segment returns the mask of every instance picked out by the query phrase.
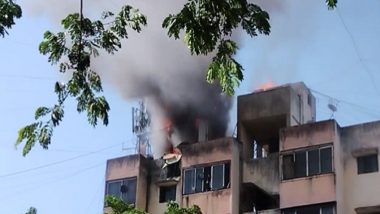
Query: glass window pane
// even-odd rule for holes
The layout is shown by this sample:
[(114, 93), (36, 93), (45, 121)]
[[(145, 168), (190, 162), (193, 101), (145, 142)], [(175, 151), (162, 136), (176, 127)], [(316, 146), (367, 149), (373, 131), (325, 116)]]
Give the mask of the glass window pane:
[(164, 186), (160, 187), (160, 190), (159, 203), (162, 203), (171, 201), (175, 201), (176, 199), (176, 187), (175, 185), (173, 186)]
[(135, 204), (136, 198), (136, 192), (137, 180), (135, 179), (127, 179), (123, 181), (123, 186), (124, 186), (123, 190), (124, 190), (122, 193), (122, 197), (123, 201), (129, 204)]
[(327, 173), (332, 172), (332, 148), (330, 147), (328, 148), (324, 148), (320, 150), (321, 168), (321, 173)]
[(120, 181), (112, 181), (107, 184), (107, 195), (110, 195), (120, 198), (121, 194), (120, 190), (122, 182)]
[(204, 187), (204, 191), (210, 191), (211, 189), (211, 168), (210, 166), (208, 167), (204, 167), (204, 178), (203, 183)]
[(315, 175), (319, 174), (319, 155), (319, 149), (315, 149), (315, 150), (308, 151), (308, 175)]
[(294, 165), (293, 154), (289, 154), (291, 155), (284, 155), (283, 158), (282, 168), (283, 174), (283, 178), (284, 180), (294, 178)]
[(334, 214), (334, 206), (325, 206), (327, 207), (322, 207), (321, 212), (322, 210), (321, 214)]
[(220, 164), (222, 165), (218, 165), (212, 166), (212, 189), (220, 189), (224, 187), (224, 164)]
[(193, 188), (194, 179), (195, 173), (195, 169), (184, 170), (184, 175), (183, 192), (185, 194), (189, 194), (194, 192), (195, 188), (195, 187)]
[(204, 173), (204, 169), (202, 168), (198, 168), (196, 169), (195, 188), (195, 192), (203, 192), (203, 187)]
[(359, 157), (357, 159), (358, 169), (358, 173), (360, 174), (364, 173), (377, 172), (378, 170), (378, 155), (376, 154), (372, 154), (374, 155), (370, 155)]
[(295, 155), (295, 177), (305, 177), (306, 175), (306, 152), (302, 151), (304, 152), (296, 152)]

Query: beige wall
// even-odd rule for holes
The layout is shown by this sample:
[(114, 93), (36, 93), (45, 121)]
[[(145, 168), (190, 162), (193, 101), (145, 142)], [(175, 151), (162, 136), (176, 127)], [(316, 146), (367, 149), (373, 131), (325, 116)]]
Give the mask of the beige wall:
[(186, 195), (182, 197), (182, 205), (185, 207), (190, 207), (195, 204), (199, 206), (201, 208), (202, 214), (232, 214), (232, 189), (230, 188), (231, 189), (226, 189), (215, 191), (201, 193)]
[(106, 180), (113, 180), (137, 176), (139, 173), (140, 160), (139, 155), (130, 155), (132, 156), (118, 157), (120, 158), (111, 159), (107, 161), (106, 176)]
[(143, 156), (139, 155), (131, 155), (127, 156), (113, 159), (107, 161), (106, 176), (106, 181), (113, 180), (128, 178), (132, 177), (136, 177), (137, 181), (136, 188), (136, 202), (135, 207), (141, 210), (146, 210), (146, 206), (147, 182), (147, 171), (146, 160)]
[(328, 202), (335, 201), (336, 196), (335, 187), (335, 178), (334, 174), (325, 174), (323, 175), (315, 176), (284, 181), (280, 185), (280, 209), (298, 206)]
[[(280, 209), (292, 207), (335, 201), (336, 199), (335, 173), (328, 173), (330, 174), (325, 174), (281, 181), (280, 186)], [(336, 125), (334, 120), (320, 122), (282, 129), (280, 133), (280, 153), (281, 155), (289, 151), (306, 149), (309, 147), (333, 143), (336, 139)], [(335, 160), (336, 152), (333, 155), (333, 162), (335, 165)]]
[[(182, 157), (181, 164), (183, 169), (198, 165), (202, 165), (225, 161), (230, 161), (231, 165), (230, 172), (230, 176), (231, 188), (222, 190), (191, 194), (182, 196), (182, 189), (176, 194), (182, 197), (182, 207), (190, 207), (195, 204), (201, 208), (203, 214), (211, 214), (215, 213), (226, 214), (238, 214), (238, 200), (240, 192), (239, 189), (240, 183), (239, 144), (232, 139), (234, 138), (224, 138), (222, 139), (213, 140), (205, 143), (197, 143), (180, 146), (182, 153)], [(179, 184), (182, 188), (182, 178)]]
[(319, 122), (308, 124), (306, 124), (299, 126), (285, 128), (280, 130), (280, 151), (292, 150), (312, 146), (330, 143), (334, 142), (335, 136), (335, 122), (332, 120), (328, 120), (326, 121)]
[[(363, 174), (357, 174), (357, 161), (355, 156), (355, 152), (361, 150), (365, 151), (367, 149), (376, 148), (380, 151), (380, 122), (368, 123), (342, 128), (341, 133), (341, 138), (344, 154), (344, 202), (345, 208), (344, 213), (351, 214), (355, 213), (354, 208), (380, 205), (380, 173), (378, 172)], [(380, 160), (380, 156), (378, 154), (378, 161)]]

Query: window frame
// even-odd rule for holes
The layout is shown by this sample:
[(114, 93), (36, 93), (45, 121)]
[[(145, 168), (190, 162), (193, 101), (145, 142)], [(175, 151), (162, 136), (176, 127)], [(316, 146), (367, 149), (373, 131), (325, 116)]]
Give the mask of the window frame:
[[(281, 162), (281, 181), (285, 181), (302, 178), (317, 176), (327, 174), (334, 173), (334, 147), (333, 143), (328, 143), (330, 144), (325, 144), (317, 146), (307, 147), (301, 148), (303, 149), (299, 149), (288, 151), (286, 151), (282, 152), (280, 160)], [(306, 161), (305, 165), (306, 175), (304, 176), (296, 176), (296, 154), (299, 153), (304, 153), (306, 157)], [(331, 149), (331, 171), (323, 172), (322, 171), (322, 167), (321, 150), (326, 149), (328, 148)], [(309, 165), (309, 152), (314, 150), (318, 150), (318, 169), (319, 169), (318, 173), (311, 175), (310, 176)], [(292, 156), (293, 158), (293, 177), (287, 178), (285, 178), (284, 173), (284, 156)]]
[[(373, 153), (371, 154), (367, 154), (356, 157), (357, 171), (357, 173), (358, 175), (365, 174), (375, 173), (379, 172), (379, 162), (378, 153)], [(360, 159), (364, 161), (364, 163), (366, 163), (364, 159), (365, 158), (372, 158), (370, 157), (375, 157), (376, 159), (376, 169), (365, 169), (367, 168), (360, 169), (359, 160)]]
[[(159, 203), (166, 203), (172, 201), (176, 201), (177, 195), (177, 185), (170, 185), (166, 186), (159, 186)], [(166, 200), (167, 197), (163, 197), (166, 199), (162, 200), (160, 199), (163, 199), (162, 194), (163, 192), (168, 193), (166, 192), (170, 189), (168, 188), (173, 188), (174, 190), (174, 200)], [(165, 189), (166, 189), (166, 191), (162, 190)]]
[[(227, 161), (222, 161), (211, 163), (206, 164), (196, 165), (186, 168), (183, 169), (183, 176), (186, 176), (185, 175), (187, 171), (193, 171), (191, 182), (192, 182), (192, 188), (190, 192), (186, 192), (185, 189), (187, 183), (186, 182), (184, 178), (184, 177), (182, 177), (183, 182), (182, 183), (182, 195), (187, 195), (206, 192), (221, 190), (230, 188), (230, 185), (224, 183), (228, 180), (230, 183), (231, 177), (231, 169), (229, 171), (228, 177), (230, 179), (226, 179), (227, 174), (226, 173), (226, 167), (227, 163), (231, 168), (231, 161), (229, 160), (225, 160)], [(197, 170), (203, 169), (202, 170), (204, 177), (205, 175), (205, 168), (207, 168), (210, 167), (210, 178), (209, 183), (210, 181), (209, 189), (206, 190), (204, 182), (205, 182), (205, 178), (202, 179), (202, 187), (201, 191), (196, 191), (197, 181), (199, 182), (197, 178)], [(219, 166), (222, 165), (223, 167), (223, 179), (222, 177), (223, 184), (222, 188), (215, 189), (213, 186), (213, 170), (214, 166)]]
[[(135, 177), (129, 177), (116, 179), (108, 180), (106, 181), (105, 190), (105, 197), (109, 195), (108, 192), (109, 188), (109, 184), (111, 183), (115, 183), (119, 182), (120, 184), (119, 191), (119, 195), (116, 197), (124, 201), (123, 196), (123, 193), (121, 192), (121, 188), (125, 183), (125, 181), (130, 181), (134, 180), (136, 184), (134, 195), (134, 202), (129, 204), (134, 205), (136, 204), (137, 196), (137, 176), (133, 176)], [(128, 202), (125, 201), (127, 204)]]

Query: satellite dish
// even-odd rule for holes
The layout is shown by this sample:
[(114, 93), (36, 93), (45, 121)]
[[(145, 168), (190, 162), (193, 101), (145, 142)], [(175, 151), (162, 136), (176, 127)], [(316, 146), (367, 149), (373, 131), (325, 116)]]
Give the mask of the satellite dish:
[(337, 107), (338, 101), (334, 99), (330, 99), (329, 102), (329, 104), (327, 105), (329, 109), (330, 109), (332, 113), (331, 115), (331, 119), (334, 118), (334, 113), (337, 112)]
[(337, 110), (337, 108), (334, 104), (330, 103), (329, 102), (328, 107), (332, 112), (336, 112)]

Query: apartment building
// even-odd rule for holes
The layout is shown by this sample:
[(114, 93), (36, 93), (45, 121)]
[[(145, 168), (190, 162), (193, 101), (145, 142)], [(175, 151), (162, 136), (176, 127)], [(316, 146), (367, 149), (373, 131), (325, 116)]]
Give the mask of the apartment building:
[[(107, 161), (105, 190), (107, 194), (116, 196), (140, 209), (153, 214), (162, 214), (166, 207), (166, 202), (173, 200), (183, 207), (189, 207), (195, 204), (199, 206), (204, 214), (237, 214), (241, 213), (252, 214), (256, 213), (267, 214), (369, 214), (380, 213), (380, 188), (379, 157), (380, 121), (346, 127), (340, 127), (335, 120), (316, 121), (315, 99), (310, 90), (302, 83), (293, 83), (255, 92), (238, 97), (237, 120), (237, 137), (229, 137), (205, 140), (201, 142), (184, 142), (160, 158), (154, 159), (138, 154), (112, 159)], [(206, 130), (200, 130), (203, 136)]]

